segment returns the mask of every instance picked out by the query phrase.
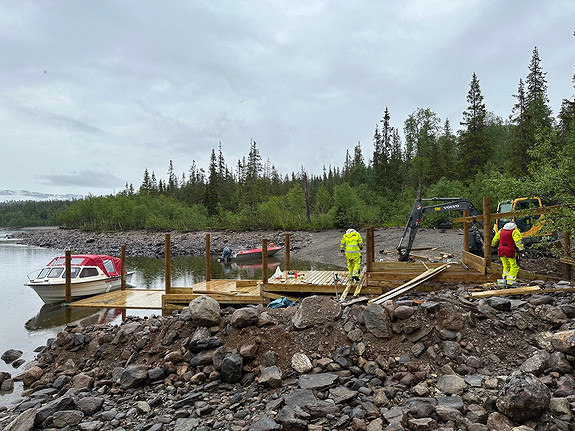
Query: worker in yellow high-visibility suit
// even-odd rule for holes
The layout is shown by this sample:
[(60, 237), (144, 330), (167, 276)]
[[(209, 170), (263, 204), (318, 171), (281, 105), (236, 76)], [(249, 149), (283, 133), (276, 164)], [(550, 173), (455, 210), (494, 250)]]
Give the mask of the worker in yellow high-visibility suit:
[(347, 263), (349, 276), (355, 281), (359, 281), (359, 273), (361, 262), (361, 251), (363, 247), (363, 241), (361, 235), (356, 231), (355, 227), (351, 225), (341, 239), (341, 252), (345, 255)]
[(520, 251), (524, 250), (521, 233), (514, 222), (508, 222), (497, 232), (492, 241), (492, 245), (493, 247), (499, 243), (498, 254), (503, 267), (502, 277), (506, 286), (513, 287), (516, 285), (516, 279), (519, 269), (516, 258), (517, 253), (516, 249)]

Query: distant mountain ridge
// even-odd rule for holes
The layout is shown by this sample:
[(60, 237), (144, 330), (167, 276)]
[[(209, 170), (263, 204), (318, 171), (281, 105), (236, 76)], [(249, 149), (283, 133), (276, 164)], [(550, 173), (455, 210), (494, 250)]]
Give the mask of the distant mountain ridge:
[(82, 195), (70, 194), (53, 194), (47, 193), (33, 192), (25, 190), (0, 190), (0, 202), (13, 201), (35, 201), (58, 200), (68, 200), (81, 199), (85, 196)]

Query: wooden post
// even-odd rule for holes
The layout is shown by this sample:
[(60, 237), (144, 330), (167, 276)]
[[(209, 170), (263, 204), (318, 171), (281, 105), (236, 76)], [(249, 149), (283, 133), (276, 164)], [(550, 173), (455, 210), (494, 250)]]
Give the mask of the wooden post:
[(490, 197), (483, 197), (483, 203), (484, 241), (484, 252), (485, 266), (490, 269), (491, 266), (491, 220)]
[[(567, 257), (571, 257), (571, 247), (570, 232), (568, 231), (564, 231), (564, 236), (563, 247), (564, 255)], [(565, 270), (565, 275), (567, 279), (571, 279), (572, 275), (572, 266), (569, 264), (565, 264), (564, 268)]]
[(286, 233), (285, 236), (285, 262), (286, 270), (287, 272), (290, 268), (290, 234)]
[(208, 232), (205, 237), (205, 241), (206, 245), (205, 244), (206, 254), (206, 281), (210, 281), (211, 279), (211, 273), (210, 258), (211, 254), (210, 243), (210, 235)]
[(372, 269), (374, 260), (374, 227), (370, 226), (367, 230), (366, 235), (366, 240), (367, 244), (366, 251), (366, 271), (371, 273)]
[(166, 232), (165, 237), (165, 294), (171, 294), (171, 243), (170, 234)]
[(268, 250), (267, 246), (268, 244), (267, 239), (263, 239), (262, 242), (262, 280), (264, 284), (268, 282), (268, 254), (267, 250)]
[(69, 249), (65, 251), (65, 287), (66, 303), (70, 304), (72, 300), (71, 289), (71, 252)]
[[(469, 224), (468, 222), (464, 222), (463, 227), (463, 233), (464, 237), (463, 248), (464, 251), (469, 251)], [(463, 217), (468, 217), (469, 215), (469, 210), (464, 210), (463, 213)]]
[(126, 246), (122, 244), (121, 249), (121, 291), (126, 290), (126, 276), (125, 278), (126, 270), (126, 261), (125, 263), (126, 255)]

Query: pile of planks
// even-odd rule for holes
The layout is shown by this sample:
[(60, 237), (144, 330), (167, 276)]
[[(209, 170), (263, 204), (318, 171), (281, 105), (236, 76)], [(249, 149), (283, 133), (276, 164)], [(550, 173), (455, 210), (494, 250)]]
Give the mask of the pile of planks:
[(380, 304), (388, 300), (390, 300), (402, 295), (413, 289), (424, 282), (432, 278), (436, 275), (445, 270), (451, 266), (451, 264), (446, 263), (435, 268), (426, 270), (426, 271), (411, 280), (392, 290), (376, 298), (370, 300), (369, 303), (373, 303)]

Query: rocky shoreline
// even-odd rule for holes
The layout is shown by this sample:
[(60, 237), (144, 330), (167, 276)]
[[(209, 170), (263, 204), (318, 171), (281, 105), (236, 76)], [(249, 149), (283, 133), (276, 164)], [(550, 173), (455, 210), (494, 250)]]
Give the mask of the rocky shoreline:
[(575, 379), (573, 372), (575, 349), (575, 311), (572, 294), (565, 292), (541, 294), (520, 299), (494, 298), (475, 300), (462, 298), (467, 288), (461, 285), (457, 291), (414, 293), (409, 297), (379, 305), (360, 300), (342, 304), (324, 296), (310, 296), (294, 306), (278, 310), (262, 307), (224, 308), (205, 295), (171, 316), (128, 319), (120, 325), (68, 326), (41, 349), (34, 363), (18, 376), (1, 376), (2, 385), (21, 379), (25, 388), (23, 401), (10, 409), (0, 409), (0, 430), (56, 429), (77, 430), (226, 430), (243, 431), (284, 430), (523, 430), (571, 430), (575, 405)]

